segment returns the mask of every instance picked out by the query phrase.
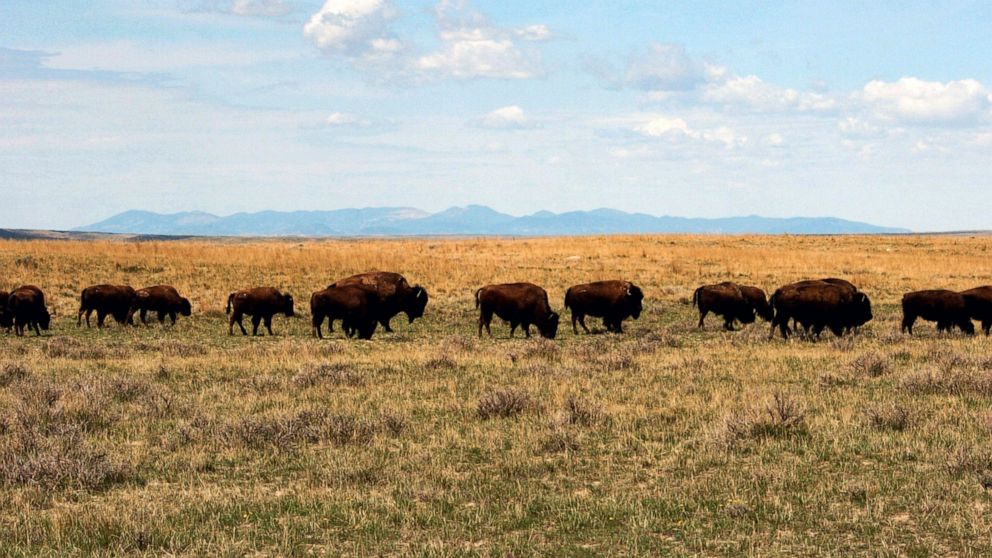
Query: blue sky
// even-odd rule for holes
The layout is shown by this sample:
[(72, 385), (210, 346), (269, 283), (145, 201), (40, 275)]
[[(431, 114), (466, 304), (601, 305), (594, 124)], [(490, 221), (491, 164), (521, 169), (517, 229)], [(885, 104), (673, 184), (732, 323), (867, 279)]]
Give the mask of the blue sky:
[(403, 205), (432, 210), (478, 202), (514, 214), (609, 207), (658, 215), (701, 216), (835, 216), (921, 230), (992, 229), (992, 62), (992, 3), (986, 2), (766, 2), (575, 2), (340, 0), (193, 0), (44, 2), (9, 0), (0, 4), (0, 175), (12, 196), (0, 208), (0, 227), (64, 228), (88, 224), (125, 210), (233, 212)]

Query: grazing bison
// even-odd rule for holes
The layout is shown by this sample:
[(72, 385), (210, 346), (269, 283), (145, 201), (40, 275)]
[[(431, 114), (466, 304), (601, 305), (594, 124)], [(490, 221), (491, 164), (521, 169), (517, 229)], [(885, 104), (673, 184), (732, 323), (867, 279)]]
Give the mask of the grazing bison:
[(843, 335), (847, 329), (862, 325), (872, 319), (870, 299), (864, 293), (853, 291), (848, 287), (825, 281), (804, 281), (778, 288), (769, 300), (774, 314), (771, 326), (771, 337), (778, 326), (783, 338), (787, 338), (790, 333), (788, 322), (793, 319), (807, 328), (812, 328), (814, 334), (819, 337), (824, 328), (828, 328), (839, 337)]
[(227, 302), (226, 313), (230, 314), (229, 323), (229, 335), (233, 335), (233, 327), (236, 322), (243, 334), (248, 335), (242, 322), (245, 314), (252, 316), (252, 336), (257, 335), (259, 326), (263, 321), (269, 335), (273, 335), (271, 324), (273, 315), (281, 313), (288, 317), (294, 316), (294, 304), (293, 297), (288, 294), (284, 295), (272, 287), (260, 287), (251, 289), (232, 292), (229, 296)]
[(6, 291), (0, 290), (0, 330), (9, 331), (12, 326), (12, 317), (7, 308), (7, 304), (10, 293)]
[(147, 312), (157, 312), (157, 316), (160, 323), (164, 324), (166, 315), (170, 317), (173, 326), (176, 322), (176, 315), (180, 314), (187, 317), (191, 315), (191, 305), (189, 300), (181, 296), (173, 286), (160, 285), (137, 290), (127, 316), (127, 321), (132, 324), (134, 313), (139, 311), (141, 322), (147, 326)]
[(628, 317), (638, 319), (642, 310), (643, 292), (639, 287), (627, 281), (610, 280), (572, 286), (565, 292), (564, 307), (571, 310), (571, 319), (574, 333), (577, 334), (577, 323), (582, 326), (585, 332), (590, 333), (583, 319), (586, 315), (603, 318), (604, 325), (608, 331), (623, 333), (622, 321)]
[[(361, 286), (374, 290), (379, 299), (375, 318), (383, 327), (386, 332), (392, 332), (390, 325), (390, 320), (399, 313), (403, 312), (407, 315), (409, 323), (423, 316), (428, 300), (428, 292), (419, 285), (410, 285), (401, 274), (390, 272), (379, 271), (363, 273), (346, 278), (333, 283), (328, 287)], [(329, 327), (333, 332), (333, 320)]]
[(749, 324), (754, 322), (756, 313), (766, 320), (771, 320), (772, 312), (763, 290), (756, 287), (742, 286), (732, 282), (724, 282), (718, 284), (701, 286), (694, 292), (692, 301), (694, 305), (698, 307), (700, 315), (698, 327), (703, 329), (705, 316), (711, 312), (724, 318), (724, 330), (733, 331), (733, 321), (739, 321), (743, 324)]
[(326, 318), (332, 323), (336, 319), (341, 319), (343, 328), (350, 338), (356, 331), (360, 339), (371, 339), (377, 326), (379, 300), (375, 292), (370, 289), (354, 285), (330, 287), (324, 290), (313, 293), (310, 300), (310, 305), (314, 335), (319, 338), (323, 338), (322, 331), (322, 324)]
[(95, 310), (97, 314), (97, 324), (99, 328), (103, 328), (106, 315), (111, 315), (117, 323), (123, 325), (127, 323), (129, 311), (136, 293), (132, 287), (123, 285), (109, 285), (105, 284), (86, 287), (81, 294), (81, 302), (77, 317), (77, 328), (81, 325), (84, 314), (88, 328), (90, 325), (90, 316)]
[(981, 321), (981, 326), (986, 336), (990, 335), (990, 329), (992, 329), (992, 286), (983, 286), (970, 289), (962, 292), (970, 318)]
[(534, 323), (543, 338), (555, 339), (559, 322), (559, 315), (551, 310), (547, 293), (543, 288), (529, 283), (513, 283), (511, 284), (489, 285), (477, 290), (475, 294), (476, 308), (480, 309), (479, 334), (481, 338), (483, 326), (491, 337), (490, 325), (494, 314), (511, 324), (510, 338), (519, 324), (524, 329), (526, 337), (530, 337), (529, 326)]
[[(847, 280), (838, 278), (824, 278), (822, 279), (800, 281), (792, 284), (792, 286), (814, 285), (818, 283), (828, 283), (845, 289), (851, 293), (856, 294), (860, 292), (856, 286)], [(801, 326), (806, 333), (809, 334), (812, 323), (805, 323), (800, 320), (793, 318), (793, 327)], [(846, 334), (855, 328), (860, 326), (867, 322), (867, 320), (849, 325), (843, 329)], [(868, 320), (872, 319), (869, 316)]]
[(924, 290), (905, 294), (902, 299), (903, 318), (902, 325), (902, 331), (912, 335), (913, 326), (917, 318), (937, 322), (937, 330), (950, 332), (955, 325), (968, 335), (973, 335), (975, 331), (964, 295), (950, 290)]
[(26, 285), (18, 288), (11, 292), (7, 300), (6, 311), (10, 316), (11, 322), (17, 336), (23, 336), (25, 328), (34, 330), (37, 336), (41, 336), (40, 329), (48, 331), (50, 324), (50, 314), (46, 307), (44, 294), (38, 286)]

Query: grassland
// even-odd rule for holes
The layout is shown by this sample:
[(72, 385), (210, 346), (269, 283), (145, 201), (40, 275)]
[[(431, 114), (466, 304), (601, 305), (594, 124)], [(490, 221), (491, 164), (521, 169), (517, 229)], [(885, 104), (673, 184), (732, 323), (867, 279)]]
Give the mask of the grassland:
[[(0, 336), (0, 555), (148, 553), (218, 555), (775, 555), (982, 556), (992, 555), (992, 340), (940, 334), (922, 323), (913, 339), (898, 334), (898, 299), (903, 292), (926, 287), (966, 288), (988, 283), (989, 238), (939, 237), (644, 237), (555, 239), (149, 242), (0, 241), (0, 289), (31, 282), (45, 288), (55, 314), (52, 331), (43, 338)], [(426, 317), (411, 326), (396, 318), (396, 332), (365, 341), (311, 338), (305, 307), (295, 319), (276, 318), (276, 337), (229, 337), (222, 305), (233, 289), (271, 283), (303, 300), (333, 279), (369, 269), (398, 270), (432, 294)], [(689, 298), (696, 285), (732, 279), (771, 289), (788, 281), (827, 275), (847, 277), (872, 296), (876, 319), (854, 337), (816, 341), (768, 339), (767, 323), (727, 334), (712, 316), (706, 331), (698, 331)], [(565, 322), (556, 341), (507, 339), (508, 327), (494, 324), (495, 339), (476, 339), (473, 291), (485, 283), (526, 280), (546, 286), (557, 309), (570, 284), (621, 276), (637, 283), (646, 291), (645, 314), (622, 334), (573, 335)], [(80, 288), (99, 282), (174, 285), (193, 302), (194, 315), (173, 328), (87, 329), (74, 325)]]

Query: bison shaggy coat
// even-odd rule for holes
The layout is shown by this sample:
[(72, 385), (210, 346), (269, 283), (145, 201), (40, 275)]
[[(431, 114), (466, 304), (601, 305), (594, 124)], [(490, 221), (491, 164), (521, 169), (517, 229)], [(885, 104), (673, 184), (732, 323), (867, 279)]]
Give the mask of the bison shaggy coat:
[[(428, 300), (428, 292), (419, 285), (411, 286), (403, 276), (397, 273), (381, 271), (377, 271), (354, 275), (333, 283), (328, 287), (359, 286), (371, 289), (376, 293), (378, 300), (375, 318), (383, 327), (386, 332), (392, 332), (390, 325), (391, 319), (401, 312), (407, 315), (409, 324), (423, 316)], [(333, 331), (333, 320), (328, 327)]]
[(25, 328), (29, 330), (33, 329), (37, 336), (41, 335), (40, 330), (48, 330), (50, 325), (50, 314), (46, 306), (44, 294), (40, 288), (32, 285), (24, 285), (11, 292), (7, 300), (6, 310), (9, 314), (16, 336), (23, 336)]
[(480, 311), (478, 333), (481, 338), (483, 326), (491, 337), (490, 325), (494, 314), (511, 324), (510, 337), (514, 334), (516, 328), (520, 326), (524, 329), (526, 337), (530, 337), (529, 325), (535, 325), (543, 338), (555, 339), (559, 322), (559, 315), (551, 310), (547, 293), (542, 287), (529, 283), (513, 283), (486, 286), (477, 290), (475, 294), (476, 306)]
[(718, 284), (701, 286), (694, 292), (692, 302), (698, 307), (700, 316), (698, 324), (698, 328), (703, 328), (706, 315), (711, 312), (724, 318), (724, 330), (733, 331), (733, 321), (739, 321), (743, 324), (754, 323), (757, 312), (766, 320), (771, 320), (771, 310), (765, 297), (764, 291), (756, 287), (742, 286), (732, 282), (724, 282)]
[(244, 315), (252, 316), (252, 336), (257, 335), (259, 326), (264, 320), (264, 325), (270, 336), (274, 334), (271, 328), (272, 319), (275, 314), (283, 314), (287, 317), (294, 317), (294, 301), (291, 295), (282, 293), (273, 287), (259, 287), (251, 289), (238, 291), (230, 293), (227, 302), (226, 313), (230, 315), (229, 322), (229, 335), (233, 335), (233, 327), (236, 322), (244, 336), (248, 334), (242, 322)]
[(106, 315), (111, 315), (117, 323), (123, 325), (127, 323), (129, 311), (136, 293), (132, 287), (123, 285), (114, 285), (105, 284), (87, 287), (83, 290), (80, 297), (80, 306), (77, 316), (77, 327), (81, 325), (84, 314), (86, 323), (90, 328), (90, 317), (94, 310), (97, 314), (97, 327), (103, 328)]
[(627, 281), (609, 280), (571, 286), (566, 292), (563, 305), (570, 310), (573, 332), (577, 334), (577, 324), (581, 325), (585, 332), (590, 333), (584, 321), (585, 316), (601, 317), (608, 331), (622, 333), (622, 321), (628, 317), (638, 319), (642, 310), (643, 292), (639, 287)]
[(375, 291), (365, 287), (349, 285), (345, 286), (332, 287), (313, 293), (310, 300), (310, 306), (312, 317), (313, 332), (316, 337), (323, 338), (322, 331), (322, 324), (326, 318), (332, 323), (336, 318), (343, 321), (342, 327), (349, 337), (356, 331), (360, 339), (371, 339), (377, 326), (378, 307), (379, 301)]
[(847, 287), (826, 281), (804, 281), (780, 287), (771, 297), (770, 304), (774, 312), (771, 328), (772, 337), (777, 326), (783, 338), (787, 338), (790, 332), (787, 322), (791, 319), (807, 327), (811, 327), (814, 334), (819, 337), (824, 328), (828, 328), (838, 337), (843, 336), (846, 330), (862, 325), (872, 319), (871, 304), (867, 295)]
[(926, 290), (907, 293), (902, 297), (902, 308), (903, 312), (902, 331), (911, 335), (915, 321), (919, 318), (937, 323), (937, 331), (951, 331), (956, 325), (965, 333), (973, 335), (975, 331), (964, 295), (953, 291), (952, 290)]
[(134, 313), (139, 311), (141, 322), (147, 326), (147, 312), (156, 312), (159, 322), (164, 324), (166, 315), (170, 317), (173, 326), (176, 322), (176, 315), (180, 314), (187, 317), (191, 315), (191, 305), (189, 300), (181, 296), (173, 286), (160, 285), (139, 289), (136, 293), (127, 317), (128, 322), (132, 322)]
[(981, 321), (981, 327), (987, 337), (990, 333), (990, 329), (992, 329), (992, 286), (982, 286), (960, 292), (964, 297), (966, 306), (968, 310), (970, 318)]
[(10, 294), (8, 291), (0, 290), (0, 328), (8, 332), (12, 326), (12, 317), (7, 308), (7, 305)]

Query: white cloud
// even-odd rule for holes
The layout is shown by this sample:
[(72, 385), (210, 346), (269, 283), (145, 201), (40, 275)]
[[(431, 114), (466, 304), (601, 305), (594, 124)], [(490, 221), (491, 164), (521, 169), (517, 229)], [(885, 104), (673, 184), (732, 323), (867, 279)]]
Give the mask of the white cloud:
[(251, 16), (279, 16), (289, 14), (292, 10), (291, 6), (281, 0), (234, 0), (230, 8), (231, 13), (238, 15)]
[[(416, 69), (426, 73), (463, 79), (479, 77), (511, 79), (525, 79), (542, 75), (544, 71), (540, 53), (533, 49), (521, 47), (514, 39), (519, 38), (534, 40), (513, 31), (492, 26), (482, 14), (467, 8), (465, 2), (442, 0), (434, 10), (441, 46), (438, 51), (417, 58), (413, 64)], [(538, 37), (549, 33), (543, 24), (525, 28), (525, 35)]]
[(549, 28), (543, 24), (534, 24), (515, 30), (514, 34), (521, 39), (529, 41), (546, 41), (552, 39), (552, 34)]
[(654, 138), (662, 138), (677, 142), (687, 140), (694, 140), (707, 142), (720, 143), (729, 148), (746, 144), (748, 140), (746, 136), (740, 136), (726, 126), (721, 126), (716, 128), (699, 130), (691, 128), (684, 119), (676, 117), (657, 116), (638, 125), (634, 126), (633, 130), (641, 135)]
[(838, 122), (838, 129), (844, 137), (856, 139), (863, 139), (884, 137), (887, 133), (884, 129), (858, 117), (849, 116), (842, 119)]
[(973, 124), (989, 117), (989, 111), (992, 104), (992, 93), (979, 81), (972, 79), (964, 79), (945, 83), (926, 81), (913, 77), (904, 77), (894, 82), (874, 80), (865, 85), (859, 97), (880, 119), (918, 124)]
[(772, 133), (765, 138), (765, 142), (768, 146), (773, 147), (782, 147), (784, 144), (784, 140), (783, 136), (779, 133)]
[(487, 114), (476, 122), (480, 127), (496, 129), (522, 129), (532, 127), (533, 123), (527, 118), (522, 108), (516, 105), (512, 105), (496, 109)]
[(740, 76), (733, 75), (724, 80), (706, 85), (702, 90), (701, 97), (703, 101), (726, 106), (739, 106), (766, 112), (796, 110), (803, 112), (827, 112), (837, 109), (837, 102), (827, 95), (820, 93), (800, 92), (794, 89), (782, 87), (764, 82), (756, 75)]
[(81, 70), (102, 70), (126, 72), (163, 72), (184, 68), (220, 66), (246, 66), (291, 59), (299, 54), (290, 50), (285, 51), (256, 49), (246, 49), (237, 44), (215, 43), (187, 43), (179, 45), (171, 43), (149, 43), (130, 40), (119, 40), (106, 42), (74, 44), (47, 58), (44, 63), (46, 68)]
[(180, 9), (191, 12), (213, 12), (243, 16), (272, 17), (284, 16), (294, 11), (296, 7), (284, 0), (178, 0)]
[(333, 112), (325, 118), (323, 125), (330, 127), (359, 127), (366, 128), (371, 126), (371, 122), (367, 119), (361, 118), (352, 114), (337, 112)]
[(623, 82), (627, 85), (638, 89), (650, 91), (685, 91), (693, 89), (707, 80), (710, 73), (705, 65), (694, 60), (687, 55), (683, 46), (673, 44), (655, 43), (650, 46), (648, 52), (629, 61)]
[(321, 9), (312, 15), (304, 27), (304, 36), (327, 54), (342, 56), (346, 58), (371, 62), (380, 62), (394, 58), (403, 50), (402, 44), (392, 33), (389, 27), (390, 21), (396, 17), (396, 13), (389, 0), (326, 0)]

